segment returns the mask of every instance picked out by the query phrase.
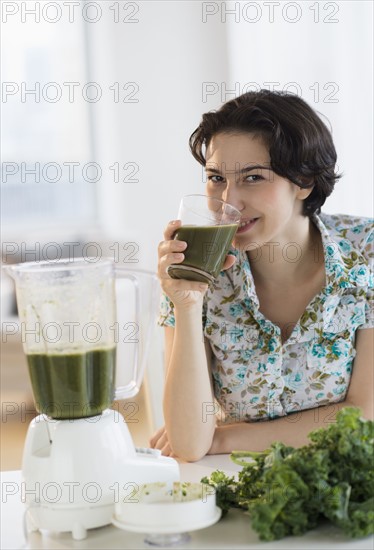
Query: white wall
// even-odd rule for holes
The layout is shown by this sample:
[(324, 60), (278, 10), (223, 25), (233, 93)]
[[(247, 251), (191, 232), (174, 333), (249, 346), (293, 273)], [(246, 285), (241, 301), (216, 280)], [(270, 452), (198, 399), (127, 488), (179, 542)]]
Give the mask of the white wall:
[[(239, 21), (235, 21), (235, 15), (227, 15), (228, 37), (230, 68), (229, 82), (232, 90), (237, 85), (242, 90), (246, 83), (253, 82), (262, 87), (271, 87), (266, 82), (276, 82), (276, 89), (286, 89), (291, 82), (298, 86), (290, 86), (289, 91), (298, 93), (325, 118), (332, 128), (334, 140), (338, 155), (338, 166), (344, 176), (337, 184), (332, 195), (326, 201), (323, 210), (329, 213), (341, 212), (366, 216), (373, 216), (373, 74), (373, 3), (364, 1), (319, 2), (319, 14), (316, 10), (316, 2), (275, 2), (273, 23), (270, 19), (270, 2), (256, 2), (262, 9), (242, 9), (248, 2), (241, 3)], [(260, 17), (254, 24), (247, 21)]]
[(201, 169), (188, 150), (188, 137), (199, 123), (202, 113), (219, 105), (218, 99), (202, 102), (202, 81), (227, 81), (227, 67), (225, 29), (217, 21), (206, 25), (202, 22), (200, 2), (139, 2), (138, 24), (116, 25), (108, 16), (106, 26), (90, 26), (89, 42), (92, 48), (92, 59), (90, 80), (99, 81), (103, 89), (115, 82), (136, 82), (140, 89), (134, 97), (139, 103), (114, 103), (112, 92), (105, 101), (94, 105), (97, 157), (105, 167), (118, 161), (121, 165), (131, 161), (139, 165), (138, 183), (114, 183), (110, 178), (99, 189), (101, 220), (105, 229), (112, 238), (136, 242), (139, 246), (138, 258), (142, 267), (156, 270), (157, 260), (157, 244), (162, 238), (163, 229), (167, 222), (176, 217), (181, 196), (186, 193), (205, 192)]

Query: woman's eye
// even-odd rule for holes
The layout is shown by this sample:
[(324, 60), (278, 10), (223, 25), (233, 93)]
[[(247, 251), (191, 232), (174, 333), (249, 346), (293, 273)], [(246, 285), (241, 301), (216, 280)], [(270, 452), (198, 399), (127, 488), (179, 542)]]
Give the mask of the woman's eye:
[(258, 182), (264, 179), (263, 176), (259, 175), (257, 175), (251, 174), (253, 175), (248, 175), (245, 179), (246, 182), (253, 183)]
[(223, 182), (223, 178), (222, 176), (214, 175), (210, 175), (212, 176), (207, 176), (207, 180), (214, 183), (221, 183)]

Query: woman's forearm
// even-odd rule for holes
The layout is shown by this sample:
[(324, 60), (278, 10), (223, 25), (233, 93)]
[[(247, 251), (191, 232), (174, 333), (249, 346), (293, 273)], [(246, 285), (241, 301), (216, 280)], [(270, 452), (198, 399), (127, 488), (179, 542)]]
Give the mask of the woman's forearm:
[(216, 424), (214, 415), (204, 415), (204, 404), (213, 402), (213, 394), (210, 376), (208, 368), (201, 322), (202, 310), (202, 304), (195, 304), (187, 310), (175, 308), (175, 331), (172, 350), (166, 376), (164, 396), (164, 409), (165, 425), (171, 448), (176, 455), (189, 461), (194, 461), (203, 457), (210, 449), (212, 442)]
[(340, 409), (347, 406), (352, 406), (349, 402), (343, 401), (331, 405), (305, 410), (291, 414), (287, 416), (267, 421), (251, 422), (252, 423), (241, 422), (219, 426), (217, 427), (214, 435), (213, 442), (208, 454), (221, 454), (230, 453), (234, 450), (262, 451), (268, 448), (275, 441), (279, 441), (287, 445), (298, 447), (305, 445), (309, 442), (308, 435), (312, 430), (322, 427), (327, 427), (330, 423), (335, 422), (335, 416)]

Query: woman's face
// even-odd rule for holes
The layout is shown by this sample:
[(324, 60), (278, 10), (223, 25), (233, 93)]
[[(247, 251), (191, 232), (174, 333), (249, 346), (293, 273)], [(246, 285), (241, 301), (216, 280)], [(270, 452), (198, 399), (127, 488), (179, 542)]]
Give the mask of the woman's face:
[(288, 239), (292, 241), (296, 236), (291, 232), (295, 229), (295, 220), (302, 217), (302, 200), (312, 191), (301, 189), (290, 181), (275, 174), (270, 167), (270, 157), (268, 149), (263, 141), (249, 133), (240, 133), (232, 134), (220, 133), (213, 136), (207, 148), (206, 157), (207, 194), (222, 199), (236, 207), (242, 214), (241, 222), (234, 241), (234, 246), (249, 251), (270, 242), (283, 242)]

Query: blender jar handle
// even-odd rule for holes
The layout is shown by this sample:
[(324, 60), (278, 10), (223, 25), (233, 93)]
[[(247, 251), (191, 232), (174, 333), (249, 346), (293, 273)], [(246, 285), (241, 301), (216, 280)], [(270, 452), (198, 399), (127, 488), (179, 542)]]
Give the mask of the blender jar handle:
[[(151, 286), (150, 291), (151, 299), (151, 303), (147, 305), (150, 317), (144, 334), (139, 330), (139, 339), (135, 342), (135, 350), (133, 363), (132, 378), (131, 382), (124, 386), (120, 386), (115, 389), (115, 394), (114, 399), (117, 400), (129, 398), (135, 396), (138, 392), (143, 379), (147, 356), (148, 348), (150, 343), (152, 330), (152, 321), (155, 321), (156, 311), (156, 302), (154, 298), (156, 285), (158, 280), (155, 274), (150, 272), (139, 270), (131, 270), (116, 265), (114, 269), (116, 278), (127, 279), (132, 282), (135, 292), (135, 315), (134, 322), (139, 329), (141, 325), (140, 314), (140, 307), (141, 303), (140, 298), (141, 293), (139, 286), (142, 282), (138, 279), (142, 275), (147, 277)], [(141, 343), (143, 345), (141, 350)]]

